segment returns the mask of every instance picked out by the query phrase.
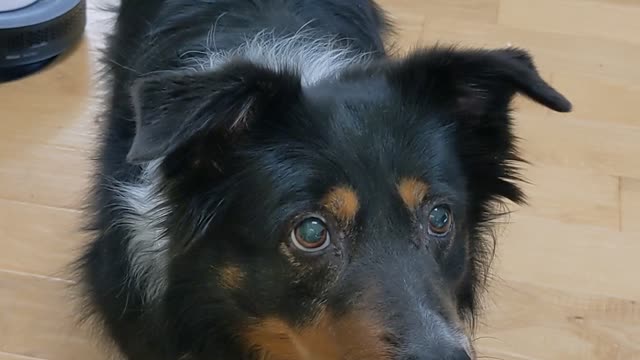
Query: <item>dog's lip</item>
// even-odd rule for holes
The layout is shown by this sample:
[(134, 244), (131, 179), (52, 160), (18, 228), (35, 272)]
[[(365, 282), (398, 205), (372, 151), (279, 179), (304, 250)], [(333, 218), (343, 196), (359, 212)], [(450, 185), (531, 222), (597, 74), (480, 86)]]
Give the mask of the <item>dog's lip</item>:
[(477, 355), (475, 350), (472, 344), (470, 339), (467, 336), (464, 345), (464, 349), (471, 360), (475, 360), (477, 359)]
[(457, 339), (458, 343), (466, 353), (471, 360), (477, 360), (477, 354), (475, 349), (473, 345), (473, 340), (471, 335), (468, 329), (464, 329), (468, 331), (460, 330)]
[(466, 350), (467, 352), (467, 354), (471, 360), (476, 360), (477, 358), (475, 350), (472, 348)]

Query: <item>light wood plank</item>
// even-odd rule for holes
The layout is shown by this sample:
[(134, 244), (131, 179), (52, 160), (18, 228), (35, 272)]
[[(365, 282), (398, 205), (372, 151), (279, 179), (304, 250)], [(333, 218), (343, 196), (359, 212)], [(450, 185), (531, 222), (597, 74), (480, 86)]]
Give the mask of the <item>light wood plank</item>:
[(602, 121), (593, 121), (577, 118), (571, 115), (561, 115), (549, 113), (543, 114), (528, 112), (519, 112), (517, 116), (516, 129), (521, 139), (521, 148), (526, 159), (538, 164), (547, 164), (572, 168), (588, 169), (593, 172), (607, 175), (640, 178), (640, 142), (640, 127), (616, 125)]
[(440, 19), (436, 18), (426, 21), (423, 39), (427, 43), (453, 43), (465, 46), (501, 47), (508, 46), (516, 46), (530, 50), (543, 73), (551, 70), (555, 73), (567, 72), (580, 76), (587, 76), (623, 86), (636, 87), (640, 82), (640, 70), (629, 65), (640, 62), (640, 46), (626, 42), (600, 39), (589, 36), (544, 32), (521, 28), (514, 26), (498, 25), (473, 21)]
[(96, 346), (89, 340), (86, 331), (77, 327), (75, 315), (68, 289), (70, 283), (27, 276), (0, 271), (0, 308), (4, 311), (0, 312), (0, 351), (38, 358), (54, 360), (66, 360), (107, 359), (98, 352)]
[(45, 360), (45, 359), (26, 356), (15, 354), (0, 352), (0, 360)]
[(628, 35), (640, 33), (640, 7), (635, 4), (617, 4), (603, 1), (599, 2), (586, 0), (502, 0), (500, 5), (498, 23), (502, 25), (506, 25), (526, 29), (549, 32), (556, 32), (571, 35), (586, 36), (632, 42), (640, 45), (640, 38)]
[(80, 207), (83, 196), (83, 192), (89, 184), (89, 160), (91, 153), (87, 151), (66, 147), (61, 147), (45, 144), (28, 144), (10, 139), (4, 139), (0, 144), (0, 198), (26, 202), (31, 202), (51, 206), (76, 209)]
[(428, 20), (439, 18), (444, 18), (455, 21), (459, 19), (469, 19), (475, 22), (490, 23), (496, 23), (498, 19), (498, 14), (499, 0), (431, 0), (427, 1), (413, 0), (382, 0), (378, 2), (386, 9), (394, 10), (399, 13), (412, 14), (424, 14)]
[(598, 360), (602, 359), (617, 360), (627, 360), (640, 359), (640, 302), (601, 295), (577, 295), (571, 291), (559, 290), (518, 281), (504, 281), (493, 285), (487, 306), (488, 314), (476, 343), (479, 347), (481, 358), (496, 358), (506, 360)]
[(637, 283), (638, 266), (636, 260), (640, 250), (640, 242), (636, 236), (593, 226), (568, 224), (552, 219), (515, 213), (510, 216), (511, 223), (503, 227), (501, 236), (498, 242), (497, 263), (500, 267), (496, 272), (503, 279), (523, 282), (536, 286), (543, 286), (583, 295), (605, 294), (620, 298), (640, 300), (640, 287), (632, 285)]
[(524, 167), (523, 175), (526, 181), (522, 186), (528, 197), (528, 206), (523, 207), (519, 212), (552, 219), (565, 223), (597, 226), (616, 231), (620, 228), (619, 195), (619, 179), (614, 176), (604, 175), (583, 169), (575, 169), (563, 166), (543, 165), (534, 163)]
[(389, 18), (396, 25), (395, 32), (390, 38), (390, 42), (387, 46), (392, 54), (400, 55), (407, 52), (407, 50), (417, 48), (422, 44), (423, 40), (424, 25), (426, 20), (423, 14), (414, 14), (397, 11), (394, 7), (386, 7), (389, 11)]
[(76, 211), (26, 203), (17, 202), (0, 199), (0, 242), (2, 246), (2, 251), (11, 256), (0, 256), (0, 269), (24, 272), (29, 272), (41, 275), (68, 279), (70, 275), (68, 269), (65, 264), (69, 264), (77, 253), (81, 236), (78, 231), (80, 227), (79, 213)]
[(640, 98), (640, 84), (633, 86), (624, 85), (605, 79), (594, 77), (589, 74), (568, 72), (556, 72), (552, 74), (552, 84), (569, 95), (574, 106), (572, 116), (582, 119), (639, 128), (640, 124), (640, 110), (635, 109)]
[(621, 224), (622, 231), (630, 233), (635, 233), (635, 237), (637, 241), (640, 241), (640, 179), (621, 178), (620, 182), (621, 192), (621, 208), (620, 210), (622, 215)]

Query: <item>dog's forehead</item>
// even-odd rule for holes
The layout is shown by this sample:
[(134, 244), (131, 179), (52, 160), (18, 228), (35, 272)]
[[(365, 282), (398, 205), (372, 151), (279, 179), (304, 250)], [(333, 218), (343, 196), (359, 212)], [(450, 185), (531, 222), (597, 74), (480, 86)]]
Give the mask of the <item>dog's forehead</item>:
[[(451, 172), (451, 168), (457, 166), (457, 158), (454, 150), (455, 142), (454, 129), (439, 118), (437, 113), (407, 105), (395, 94), (384, 94), (388, 90), (368, 90), (360, 95), (337, 87), (335, 93), (330, 92), (315, 99), (309, 113), (312, 124), (312, 131), (309, 135), (322, 141), (312, 141), (308, 144), (330, 157), (332, 164), (357, 176), (370, 181), (374, 178), (387, 181), (391, 178), (409, 177), (422, 178), (431, 174), (441, 177), (443, 172)], [(349, 89), (357, 91), (359, 87)]]
[(307, 104), (314, 108), (319, 108), (327, 110), (335, 110), (345, 105), (352, 104), (381, 104), (386, 102), (395, 95), (385, 79), (377, 77), (367, 77), (352, 79), (346, 79), (336, 78), (326, 79), (303, 89)]
[(378, 211), (397, 211), (418, 206), (421, 197), (430, 189), (439, 190), (431, 182), (455, 181), (456, 173), (451, 170), (459, 166), (452, 144), (453, 136), (449, 129), (426, 111), (408, 106), (382, 80), (373, 78), (369, 81), (327, 81), (305, 89), (306, 110), (288, 112), (288, 126), (269, 131), (282, 131), (289, 135), (276, 137), (281, 143), (277, 146), (269, 139), (264, 151), (253, 151), (268, 167), (257, 166), (261, 173), (255, 177), (263, 180), (264, 170), (277, 191), (272, 192), (277, 197), (322, 202), (335, 212), (337, 218), (354, 219), (357, 213), (374, 208)]

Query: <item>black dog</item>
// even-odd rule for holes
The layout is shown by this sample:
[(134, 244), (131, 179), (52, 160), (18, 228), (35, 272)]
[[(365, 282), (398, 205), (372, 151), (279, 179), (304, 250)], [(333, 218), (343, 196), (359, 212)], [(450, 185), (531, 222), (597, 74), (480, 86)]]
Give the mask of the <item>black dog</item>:
[(400, 60), (387, 56), (382, 40), (390, 29), (382, 10), (369, 0), (124, 0), (105, 56), (111, 89), (90, 213), (92, 241), (79, 266), (89, 306), (127, 359), (150, 360), (270, 359), (274, 360), (474, 359), (469, 338), (492, 253), (491, 224), (503, 200), (522, 201), (517, 172), (518, 157), (511, 128), (510, 101), (519, 92), (556, 111), (570, 111), (570, 103), (540, 78), (527, 52), (511, 48), (492, 51), (439, 48), (420, 50)]

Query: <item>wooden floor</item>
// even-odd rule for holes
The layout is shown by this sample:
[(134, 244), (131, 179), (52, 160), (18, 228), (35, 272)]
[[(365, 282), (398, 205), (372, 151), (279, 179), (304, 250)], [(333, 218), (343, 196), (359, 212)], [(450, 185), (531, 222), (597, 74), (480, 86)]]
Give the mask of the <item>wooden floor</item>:
[[(517, 209), (500, 237), (495, 281), (487, 303), (489, 308), (476, 344), (486, 359), (538, 359), (587, 360), (640, 359), (640, 218), (640, 0), (384, 0), (381, 4), (390, 11), (400, 28), (398, 43), (404, 49), (420, 44), (449, 43), (492, 47), (515, 45), (532, 50), (545, 76), (575, 103), (575, 113), (560, 116), (519, 98), (517, 129), (526, 158), (533, 162), (527, 170), (531, 206)], [(88, 166), (96, 128), (94, 79), (96, 50), (109, 23), (107, 14), (92, 9), (86, 38), (79, 48), (42, 73), (21, 81), (0, 86), (0, 360), (37, 359), (66, 360), (106, 359), (85, 331), (74, 326), (74, 311), (65, 289), (71, 282), (63, 266), (71, 260), (82, 240), (78, 232), (78, 211), (87, 182)]]

